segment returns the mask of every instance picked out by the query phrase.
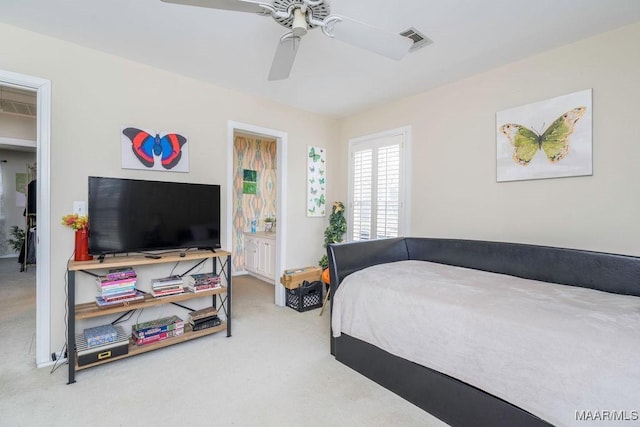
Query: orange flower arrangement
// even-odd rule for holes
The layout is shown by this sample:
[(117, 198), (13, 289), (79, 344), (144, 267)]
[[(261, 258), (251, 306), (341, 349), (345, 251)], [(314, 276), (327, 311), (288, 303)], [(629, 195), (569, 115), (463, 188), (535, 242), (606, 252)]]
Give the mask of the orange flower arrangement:
[(88, 215), (81, 216), (77, 214), (69, 214), (62, 217), (62, 220), (61, 224), (69, 227), (75, 230), (83, 230), (88, 229)]

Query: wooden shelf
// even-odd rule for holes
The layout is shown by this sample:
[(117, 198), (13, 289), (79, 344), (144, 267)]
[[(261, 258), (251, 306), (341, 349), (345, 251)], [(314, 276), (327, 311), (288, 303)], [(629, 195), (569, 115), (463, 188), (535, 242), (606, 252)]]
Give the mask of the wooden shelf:
[(130, 342), (128, 352), (128, 354), (123, 355), (85, 365), (81, 366), (77, 366), (77, 356), (76, 359), (76, 370), (81, 370), (133, 356), (188, 341), (219, 332), (225, 330), (227, 327), (226, 322), (222, 322), (220, 325), (193, 332), (190, 325), (185, 325), (185, 330), (183, 334), (152, 343), (143, 345), (135, 345)]
[(97, 317), (139, 309), (176, 302), (183, 301), (215, 295), (222, 294), (227, 292), (227, 287), (223, 286), (219, 288), (195, 293), (187, 291), (180, 294), (161, 297), (154, 297), (149, 294), (145, 295), (144, 299), (109, 307), (100, 308), (95, 302), (83, 303), (75, 306), (75, 319), (85, 319)]
[[(78, 261), (70, 260), (68, 263), (68, 270), (73, 271), (86, 270), (109, 269), (133, 266), (160, 264), (170, 262), (197, 260), (220, 257), (225, 257), (230, 255), (228, 251), (217, 250), (214, 254), (209, 250), (200, 250), (196, 251), (185, 251), (183, 252), (177, 251), (154, 254), (161, 257), (158, 259), (149, 258), (145, 255), (119, 256), (106, 256), (101, 263), (98, 259), (87, 261)], [(184, 256), (179, 256), (182, 252)]]
[[(219, 250), (215, 252), (208, 250), (197, 251), (174, 251), (155, 254), (161, 258), (155, 259), (143, 254), (130, 256), (120, 256), (106, 257), (101, 261), (97, 259), (89, 261), (69, 261), (67, 265), (68, 274), (67, 289), (67, 341), (72, 347), (68, 354), (68, 384), (75, 383), (75, 371), (85, 369), (111, 362), (216, 333), (223, 330), (227, 330), (227, 337), (231, 337), (231, 300), (232, 294), (231, 261), (231, 252)], [(76, 320), (95, 318), (144, 308), (200, 298), (212, 297), (212, 306), (216, 308), (217, 295), (227, 319), (218, 326), (194, 332), (189, 324), (185, 325), (184, 334), (153, 343), (140, 346), (129, 343), (128, 354), (94, 362), (83, 366), (78, 366), (75, 348), (75, 334)], [(125, 267), (146, 266), (175, 262), (203, 260), (213, 259), (213, 272), (224, 276), (226, 280), (226, 286), (196, 293), (186, 291), (180, 294), (161, 297), (154, 297), (147, 293), (142, 300), (101, 308), (94, 302), (75, 304), (76, 273), (94, 270), (106, 270)]]

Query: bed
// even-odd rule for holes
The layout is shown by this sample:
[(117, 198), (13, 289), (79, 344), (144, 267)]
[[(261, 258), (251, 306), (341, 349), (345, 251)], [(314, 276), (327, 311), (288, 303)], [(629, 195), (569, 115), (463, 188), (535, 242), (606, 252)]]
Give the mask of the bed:
[(577, 425), (589, 420), (592, 425), (618, 420), (638, 421), (640, 368), (637, 358), (640, 351), (640, 257), (521, 244), (449, 239), (417, 238), (398, 238), (353, 243), (330, 245), (328, 251), (332, 288), (331, 310), (332, 316), (331, 352), (340, 361), (451, 425), (509, 425), (528, 426)]

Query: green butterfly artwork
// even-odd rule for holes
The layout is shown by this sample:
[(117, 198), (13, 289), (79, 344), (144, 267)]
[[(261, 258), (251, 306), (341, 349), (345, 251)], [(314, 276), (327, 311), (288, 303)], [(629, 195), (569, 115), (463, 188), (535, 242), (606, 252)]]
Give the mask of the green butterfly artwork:
[(326, 181), (325, 175), (326, 171), (326, 150), (321, 147), (308, 146), (307, 155), (307, 216), (316, 217), (322, 217), (326, 215), (325, 185)]
[(511, 144), (514, 148), (513, 160), (520, 165), (527, 167), (539, 150), (544, 152), (548, 160), (552, 163), (557, 163), (566, 157), (569, 151), (570, 137), (574, 130), (576, 122), (584, 115), (587, 108), (583, 106), (571, 109), (559, 117), (540, 135), (534, 131), (526, 127), (519, 124), (510, 123), (501, 126), (500, 130), (508, 139)]
[(498, 182), (592, 175), (593, 154), (592, 143), (592, 89), (580, 91), (496, 112), (496, 177)]
[(320, 159), (321, 161), (321, 156), (322, 150), (317, 150), (321, 153), (316, 153), (316, 147), (311, 147), (309, 152), (309, 156), (313, 161), (314, 162), (318, 162)]

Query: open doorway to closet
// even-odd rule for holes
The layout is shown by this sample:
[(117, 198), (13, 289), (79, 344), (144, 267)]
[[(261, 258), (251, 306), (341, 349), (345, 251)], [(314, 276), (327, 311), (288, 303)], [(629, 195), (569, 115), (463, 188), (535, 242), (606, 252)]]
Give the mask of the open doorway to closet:
[(250, 274), (273, 285), (274, 289), (274, 300), (277, 305), (284, 305), (284, 288), (279, 282), (280, 273), (284, 270), (284, 246), (286, 231), (286, 148), (286, 133), (270, 129), (229, 121), (228, 169), (229, 173), (227, 196), (227, 246), (232, 253), (233, 264), (232, 269), (234, 274)]
[(36, 317), (36, 225), (37, 147), (36, 92), (5, 85), (0, 82), (0, 318), (5, 330), (0, 356), (4, 361), (33, 364), (35, 359)]
[(22, 272), (32, 265), (35, 266), (35, 246), (33, 241), (36, 215), (37, 142), (36, 95), (35, 91), (12, 87), (0, 83), (0, 259), (16, 258)]
[[(21, 281), (35, 270), (35, 328), (34, 335), (26, 334), (24, 330), (18, 330), (19, 334), (36, 337), (29, 342), (29, 349), (35, 347), (35, 362), (37, 366), (43, 366), (51, 362), (50, 343), (50, 217), (49, 176), (50, 160), (49, 156), (51, 107), (51, 81), (41, 78), (0, 70), (0, 85), (3, 89), (1, 98), (7, 98), (5, 91), (14, 91), (9, 102), (2, 102), (0, 106), (2, 110), (6, 110), (13, 113), (30, 114), (30, 109), (35, 111), (35, 132), (33, 137), (26, 138), (19, 136), (5, 136), (2, 142), (5, 146), (11, 146), (13, 152), (17, 148), (25, 152), (35, 152), (35, 161), (31, 162), (31, 156), (25, 166), (26, 180), (30, 181), (29, 174), (36, 177), (37, 183), (32, 185), (31, 195), (32, 195), (31, 205), (36, 207), (34, 216), (25, 222), (25, 232), (34, 225), (38, 224), (34, 238), (30, 240), (35, 250), (35, 256), (25, 259), (29, 264), (23, 266), (27, 271), (16, 273), (20, 276), (13, 276), (16, 282)], [(12, 161), (18, 162), (19, 158), (11, 157)], [(2, 314), (7, 314), (8, 310), (2, 310)], [(27, 246), (25, 256), (29, 256)], [(25, 203), (29, 203), (27, 194)], [(18, 270), (21, 264), (16, 263)], [(18, 98), (23, 94), (26, 98)], [(30, 350), (27, 359), (32, 354)], [(9, 129), (8, 124), (4, 131)], [(16, 190), (11, 188), (11, 193)]]

